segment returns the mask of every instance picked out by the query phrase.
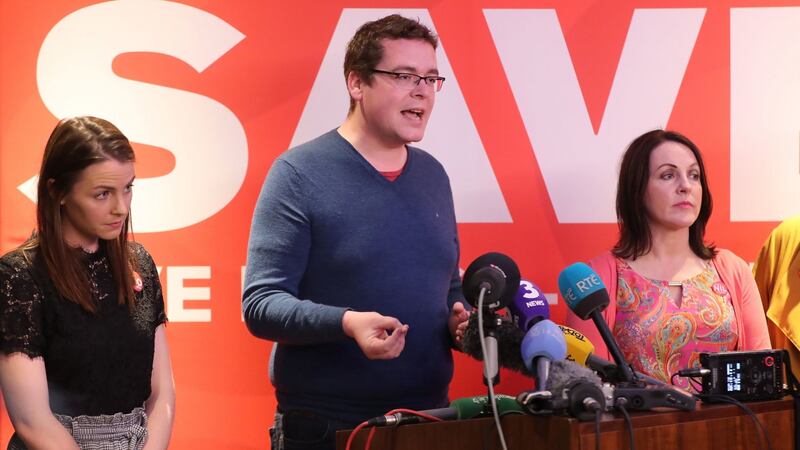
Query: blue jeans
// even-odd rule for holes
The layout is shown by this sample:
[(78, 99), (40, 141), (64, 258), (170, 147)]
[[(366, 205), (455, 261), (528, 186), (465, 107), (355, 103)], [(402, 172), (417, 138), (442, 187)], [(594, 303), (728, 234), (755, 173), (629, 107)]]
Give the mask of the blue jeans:
[(336, 444), (335, 439), (336, 431), (344, 429), (351, 429), (356, 425), (324, 417), (310, 411), (298, 410), (283, 411), (277, 410), (274, 425), (269, 429), (272, 450), (335, 450)]

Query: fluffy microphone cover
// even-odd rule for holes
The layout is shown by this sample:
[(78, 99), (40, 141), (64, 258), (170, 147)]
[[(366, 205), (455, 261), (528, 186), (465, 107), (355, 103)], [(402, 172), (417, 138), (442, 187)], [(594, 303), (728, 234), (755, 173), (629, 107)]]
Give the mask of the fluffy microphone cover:
[(551, 363), (548, 381), (548, 390), (554, 393), (560, 392), (577, 381), (585, 381), (597, 387), (602, 387), (602, 382), (599, 376), (593, 371), (574, 362), (566, 360), (556, 360)]
[[(553, 395), (552, 402), (549, 408), (555, 411), (562, 411), (582, 421), (595, 419), (595, 408), (601, 410), (605, 409), (606, 404), (600, 379), (593, 371), (573, 362), (565, 360), (558, 360), (551, 364), (549, 375), (548, 389)], [(586, 403), (587, 399), (593, 399), (594, 409)]]
[[(531, 377), (533, 376), (524, 365), (520, 351), (521, 343), (525, 335), (523, 331), (518, 328), (507, 318), (503, 316), (493, 316), (501, 319), (500, 324), (494, 327), (494, 334), (497, 340), (499, 366), (505, 368), (518, 372)], [(483, 360), (480, 337), (478, 327), (477, 311), (472, 314), (470, 318), (462, 340), (462, 348), (465, 353), (475, 359), (481, 361)], [(484, 314), (484, 327), (489, 320), (490, 314)]]

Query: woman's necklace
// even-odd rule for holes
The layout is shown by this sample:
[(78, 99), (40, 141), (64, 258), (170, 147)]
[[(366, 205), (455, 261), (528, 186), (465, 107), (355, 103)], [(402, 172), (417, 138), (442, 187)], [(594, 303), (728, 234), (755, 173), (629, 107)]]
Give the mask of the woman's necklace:
[(80, 248), (83, 252), (88, 254), (92, 254), (96, 253), (99, 249), (99, 242), (96, 248), (92, 249), (86, 247), (80, 244), (74, 244), (66, 240), (65, 239), (66, 244), (71, 248), (76, 249)]

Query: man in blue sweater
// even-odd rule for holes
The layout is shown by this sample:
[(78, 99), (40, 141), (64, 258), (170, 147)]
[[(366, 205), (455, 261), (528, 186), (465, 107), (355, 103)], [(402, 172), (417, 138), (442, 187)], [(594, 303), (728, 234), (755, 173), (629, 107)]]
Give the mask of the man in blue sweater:
[(269, 370), (278, 403), (275, 425), (271, 431), (273, 448), (334, 449), (334, 433), (395, 408), (428, 409), (446, 406), (453, 369), (451, 347), (459, 342), (469, 315), (464, 306), (458, 267), (459, 250), (451, 187), (443, 167), (429, 154), (406, 144), (421, 140), (443, 78), (438, 75), (435, 52), (437, 37), (417, 21), (394, 15), (364, 24), (349, 43), (344, 64), (345, 82), (351, 98), (349, 115), (340, 127), (280, 155), (270, 170), (255, 209), (249, 243), (243, 302), (244, 321), (255, 336), (275, 341)]

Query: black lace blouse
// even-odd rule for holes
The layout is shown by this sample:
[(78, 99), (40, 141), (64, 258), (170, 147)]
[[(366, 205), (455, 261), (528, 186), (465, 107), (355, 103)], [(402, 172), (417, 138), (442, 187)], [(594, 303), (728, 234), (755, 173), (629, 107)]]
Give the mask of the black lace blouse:
[(143, 281), (143, 288), (135, 294), (135, 307), (131, 313), (127, 305), (119, 305), (108, 260), (102, 248), (95, 253), (84, 255), (97, 310), (96, 314), (89, 313), (79, 305), (60, 296), (47, 275), (44, 264), (34, 251), (27, 253), (27, 259), (19, 252), (12, 252), (0, 258), (0, 348), (6, 355), (21, 352), (32, 358), (43, 357), (45, 362), (51, 412), (73, 416), (126, 413), (141, 405), (150, 395), (155, 329), (166, 321), (162, 291), (155, 265), (150, 255), (140, 244), (132, 243), (131, 249), (136, 261), (136, 269)]

